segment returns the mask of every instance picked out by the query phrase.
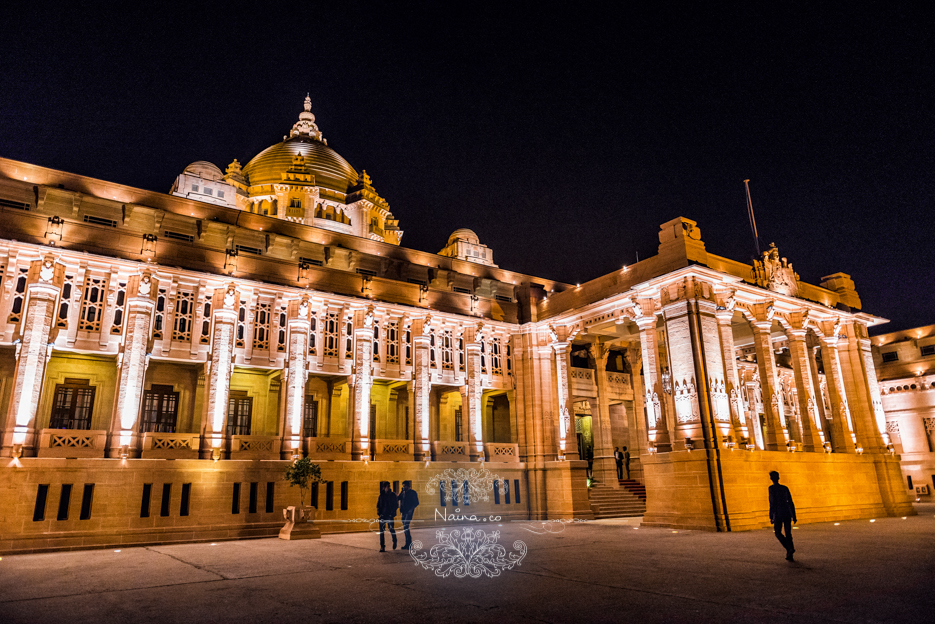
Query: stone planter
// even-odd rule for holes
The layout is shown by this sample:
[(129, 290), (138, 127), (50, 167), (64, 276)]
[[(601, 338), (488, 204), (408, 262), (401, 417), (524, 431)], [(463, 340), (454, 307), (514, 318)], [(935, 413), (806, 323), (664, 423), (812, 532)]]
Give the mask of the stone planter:
[(290, 506), (283, 510), (284, 518), (286, 522), (284, 526), (280, 531), (279, 538), (288, 540), (311, 539), (320, 539), (321, 533), (313, 523), (318, 509), (314, 507), (302, 507)]

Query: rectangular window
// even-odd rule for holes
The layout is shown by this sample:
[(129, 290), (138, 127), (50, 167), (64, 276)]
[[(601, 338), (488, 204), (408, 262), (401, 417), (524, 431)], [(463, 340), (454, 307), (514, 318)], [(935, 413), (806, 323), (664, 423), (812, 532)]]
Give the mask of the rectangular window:
[(446, 498), (446, 481), (440, 481), (439, 484), (440, 506), (444, 507), (447, 505)]
[(127, 284), (124, 282), (119, 282), (115, 302), (115, 307), (112, 326), (111, 327), (111, 334), (118, 335), (122, 333), (124, 316), (124, 311), (126, 300), (126, 288)]
[(160, 517), (168, 517), (170, 512), (171, 493), (172, 483), (164, 483), (163, 485), (160, 512)]
[(318, 403), (312, 396), (306, 396), (305, 401), (303, 417), (303, 433), (304, 437), (317, 437)]
[(172, 341), (191, 342), (193, 321), (194, 303), (194, 292), (177, 292), (175, 315), (172, 336)]
[(241, 483), (237, 482), (233, 483), (232, 502), (232, 514), (240, 514), (240, 505)]
[(462, 482), (462, 500), (464, 505), (466, 506), (470, 505), (470, 500), (469, 481), (466, 480)]
[(236, 251), (239, 253), (247, 253), (255, 255), (262, 255), (262, 251), (261, 249), (248, 246), (240, 245), (236, 245)]
[(164, 231), (164, 236), (170, 239), (177, 240), (185, 242), (192, 243), (194, 239), (194, 235), (189, 235), (172, 231)]
[(64, 429), (87, 430), (91, 429), (91, 421), (95, 392), (95, 387), (88, 385), (87, 379), (65, 379), (66, 383), (57, 384), (53, 401), (53, 407), (49, 427), (53, 429)]
[(207, 195), (213, 195), (213, 189), (209, 188), (210, 187), (205, 187), (204, 189), (204, 193)]
[(452, 501), (452, 505), (456, 507), (459, 505), (458, 496), (460, 488), (458, 482), (453, 480), (451, 483)]
[(12, 200), (0, 199), (0, 207), (11, 208), (27, 211), (29, 210), (29, 204)]
[(326, 483), (326, 510), (333, 510), (334, 484), (331, 480)]
[(57, 521), (68, 520), (68, 510), (70, 502), (70, 498), (72, 489), (72, 484), (62, 484), (57, 515)]
[(109, 219), (94, 216), (90, 215), (85, 215), (83, 219), (84, 222), (92, 224), (115, 228), (117, 227), (117, 221)]
[(180, 516), (184, 517), (189, 515), (190, 503), (191, 483), (186, 483), (182, 485), (180, 509)]
[(210, 333), (211, 311), (211, 302), (207, 302), (204, 304), (200, 343), (203, 344), (210, 344)]
[(935, 355), (935, 344), (929, 345), (922, 346), (920, 350), (922, 356), (930, 356)]
[(34, 511), (33, 521), (41, 521), (45, 519), (45, 512), (48, 496), (49, 484), (40, 484), (38, 487)]
[(499, 294), (494, 297), (497, 301), (510, 303), (512, 302), (512, 298), (508, 296), (500, 295)]
[(242, 391), (231, 391), (229, 399), (228, 412), (227, 435), (250, 435), (251, 430), (252, 412), (252, 397), (248, 397), (246, 392)]
[(349, 485), (348, 481), (342, 481), (341, 484), (341, 510), (348, 510), (348, 503)]
[(143, 409), (141, 417), (140, 432), (163, 433), (175, 433), (178, 409), (179, 393), (174, 391), (173, 386), (152, 384), (151, 390), (144, 392)]
[(441, 348), (442, 370), (453, 370), (454, 366), (453, 357), (453, 348), (452, 335), (450, 330), (444, 330), (441, 335)]
[(500, 504), (500, 480), (498, 479), (493, 481), (494, 491), (494, 500), (495, 504)]
[(909, 490), (914, 490), (912, 477), (911, 475), (907, 475), (908, 487)]
[(898, 354), (895, 350), (890, 352), (886, 352), (882, 353), (882, 362), (893, 362), (898, 361)]
[(82, 299), (82, 303), (79, 318), (79, 324), (78, 329), (81, 331), (100, 332), (101, 327), (106, 287), (105, 278), (98, 278), (89, 276), (86, 281)]
[(385, 338), (386, 344), (386, 362), (392, 364), (399, 364), (398, 337), (398, 321), (390, 321), (386, 327), (386, 334)]
[(338, 357), (339, 353), (339, 313), (328, 313), (324, 323), (324, 357)]
[(79, 519), (84, 520), (90, 519), (91, 515), (92, 504), (93, 498), (94, 484), (84, 484)]
[(455, 441), (459, 442), (463, 440), (463, 412), (462, 407), (458, 407), (454, 409), (454, 427)]
[(456, 286), (452, 288), (453, 291), (457, 293), (466, 294), (470, 294), (472, 293), (471, 289)]
[(323, 260), (316, 259), (304, 257), (299, 258), (300, 263), (307, 264), (311, 266), (323, 266)]
[(521, 503), (520, 494), (520, 483), (518, 479), (514, 479), (514, 496), (516, 505)]
[(311, 506), (318, 508), (319, 502), (319, 483), (314, 483), (311, 487)]
[(501, 338), (494, 338), (491, 340), (491, 344), (492, 358), (491, 356), (492, 373), (496, 375), (502, 375), (503, 371), (502, 372), (501, 342)]
[(146, 482), (143, 486), (140, 515), (141, 518), (148, 518), (150, 515), (152, 484)]
[(275, 482), (267, 482), (265, 504), (265, 509), (266, 513), (272, 513), (274, 510), (274, 504)]
[(166, 289), (160, 288), (157, 297), (155, 314), (153, 324), (153, 339), (163, 339), (163, 333), (164, 317), (166, 305)]
[(503, 483), (504, 489), (504, 504), (510, 504), (510, 487), (509, 480), (504, 479)]
[(250, 482), (249, 498), (248, 513), (254, 514), (257, 513), (258, 503), (258, 482)]
[(261, 302), (256, 305), (254, 325), (253, 348), (257, 350), (269, 350), (270, 325), (271, 319), (270, 308), (270, 304)]

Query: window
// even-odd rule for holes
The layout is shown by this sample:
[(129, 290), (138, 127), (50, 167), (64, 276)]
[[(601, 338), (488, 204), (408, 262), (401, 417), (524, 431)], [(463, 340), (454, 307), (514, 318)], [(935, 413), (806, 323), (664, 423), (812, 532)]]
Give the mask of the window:
[(893, 362), (898, 361), (898, 354), (895, 350), (890, 352), (886, 352), (882, 353), (882, 362)]
[(222, 190), (218, 190), (217, 193), (217, 197), (220, 198), (224, 198), (225, 194), (226, 193)]
[(491, 356), (492, 373), (496, 375), (501, 375), (503, 374), (501, 362), (502, 361), (501, 354), (501, 338), (493, 338), (491, 341), (492, 358)]
[(192, 185), (192, 191), (195, 192), (199, 192), (199, 185)]
[(398, 337), (398, 321), (392, 321), (387, 324), (385, 341), (386, 339), (386, 363), (399, 364)]
[(204, 304), (200, 343), (203, 344), (210, 344), (210, 330), (211, 308), (211, 302), (207, 302)]
[(143, 410), (140, 428), (140, 432), (163, 433), (175, 433), (178, 410), (179, 393), (175, 392), (172, 385), (154, 385), (144, 393)]
[(933, 345), (928, 345), (922, 346), (920, 350), (922, 356), (930, 356), (935, 355), (935, 344), (931, 344)]
[(441, 346), (442, 368), (444, 370), (453, 370), (454, 366), (453, 361), (453, 352), (452, 354), (453, 340), (451, 330), (444, 330), (441, 335)]
[(67, 429), (90, 430), (95, 390), (86, 379), (66, 379), (64, 383), (56, 385), (51, 418), (49, 427), (53, 429)]
[(66, 274), (60, 301), (60, 306), (56, 323), (56, 328), (68, 328), (68, 316), (73, 292), (75, 276), (70, 274)]
[(172, 231), (164, 231), (164, 236), (167, 238), (187, 242), (191, 243), (194, 239), (193, 235), (189, 235)]
[(324, 357), (338, 357), (338, 313), (328, 313), (324, 325)]
[(153, 325), (153, 338), (162, 340), (163, 336), (163, 327), (166, 302), (166, 289), (159, 288), (156, 306), (156, 312)]
[(303, 418), (303, 437), (309, 437), (313, 438), (317, 436), (318, 402), (311, 396), (306, 396), (305, 400)]
[(78, 329), (84, 331), (98, 332), (101, 328), (101, 323), (103, 310), (105, 291), (105, 278), (88, 277), (84, 291)]
[(213, 193), (213, 189), (206, 187), (205, 186), (204, 193), (208, 195), (212, 195)]
[(270, 312), (270, 303), (257, 303), (255, 315), (253, 343), (253, 349), (258, 350), (269, 350)]
[(194, 293), (178, 291), (176, 298), (176, 311), (172, 336), (172, 341), (191, 342), (191, 337), (194, 307)]
[(246, 392), (240, 391), (231, 391), (228, 404), (228, 412), (227, 435), (250, 435), (251, 430), (252, 410), (252, 398), (248, 396)]
[[(126, 304), (126, 282), (119, 282), (118, 287), (115, 304), (115, 310), (111, 330), (111, 334), (121, 334), (123, 325), (125, 302)], [(66, 316), (67, 314), (67, 307), (66, 309)]]
[(302, 207), (302, 203), (300, 199), (296, 198), (291, 198), (289, 208), (296, 208), (301, 209)]

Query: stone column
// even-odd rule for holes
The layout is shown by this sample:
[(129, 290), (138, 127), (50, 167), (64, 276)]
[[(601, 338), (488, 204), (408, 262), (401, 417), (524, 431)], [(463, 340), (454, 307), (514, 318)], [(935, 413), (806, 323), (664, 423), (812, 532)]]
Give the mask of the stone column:
[(795, 383), (799, 406), (799, 421), (802, 449), (808, 452), (822, 450), (822, 442), (819, 435), (820, 418), (816, 399), (812, 391), (814, 384), (812, 378), (810, 365), (808, 359), (808, 348), (806, 344), (806, 331), (804, 323), (800, 321), (801, 313), (792, 314), (794, 322), (798, 321), (799, 327), (787, 331), (792, 366), (794, 373)]
[(467, 413), (470, 433), (465, 437), (469, 442), (470, 459), (484, 461), (484, 452), (483, 425), (481, 409), (482, 388), (481, 365), (481, 343), (483, 339), (483, 323), (478, 323), (477, 327), (465, 327), (463, 338), (465, 357), (465, 375), (466, 383), (464, 387), (462, 404)]
[(751, 435), (750, 424), (746, 422), (742, 403), (741, 388), (736, 362), (736, 351), (734, 343), (732, 324), (734, 309), (733, 294), (719, 302), (715, 315), (717, 320), (726, 383), (725, 392), (728, 396), (731, 423), (735, 440), (739, 443), (741, 438), (746, 438)]
[(669, 355), (675, 411), (675, 436), (672, 440), (673, 450), (683, 450), (689, 448), (685, 440), (690, 439), (698, 446), (703, 439), (703, 434), (698, 396), (698, 381), (694, 358), (694, 348), (690, 326), (688, 302), (685, 298), (685, 286), (679, 283), (679, 299), (667, 303), (663, 309), (668, 339)]
[(210, 451), (210, 455), (216, 459), (221, 457), (228, 442), (226, 432), (230, 384), (230, 380), (233, 370), (233, 353), (237, 321), (241, 295), (234, 283), (230, 283), (226, 287), (215, 290), (212, 300), (213, 332), (206, 384), (207, 394), (205, 428), (206, 451)]
[[(645, 404), (647, 419), (646, 427), (649, 446), (654, 448), (659, 452), (667, 452), (671, 450), (670, 438), (668, 431), (665, 402), (662, 398), (663, 390), (661, 383), (661, 374), (657, 343), (656, 328), (656, 317), (651, 312), (651, 306), (649, 315), (638, 314), (635, 319), (639, 328), (641, 356), (645, 385)], [(647, 305), (652, 306), (653, 302), (649, 301), (642, 304), (641, 309)]]
[(308, 345), (310, 326), (309, 314), (310, 306), (308, 297), (304, 296), (301, 300), (289, 301), (287, 307), (287, 329), (288, 327), (286, 370), (284, 376), (286, 381), (285, 398), (285, 427), (282, 450), (282, 459), (289, 459), (294, 455), (300, 454), (302, 446), (305, 396), (305, 390), (308, 377)]
[(431, 382), (430, 357), (430, 341), (429, 332), (431, 325), (431, 315), (421, 319), (413, 319), (411, 327), (412, 355), (413, 368), (412, 395), (413, 403), (412, 410), (413, 414), (412, 418), (413, 426), (411, 432), (413, 437), (416, 461), (431, 459), (431, 442), (429, 434), (430, 420), (430, 404)]
[(50, 353), (53, 325), (57, 310), (57, 304), (64, 281), (64, 266), (55, 262), (54, 256), (49, 256), (32, 262), (27, 277), (26, 307), (19, 331), (20, 341), (16, 351), (16, 363), (6, 430), (4, 434), (3, 454), (7, 457), (11, 454), (28, 456), (35, 455), (37, 442), (36, 416), (48, 359)]
[(628, 412), (628, 449), (631, 454), (630, 474), (632, 478), (642, 479), (642, 468), (640, 455), (646, 452), (646, 448), (648, 444), (647, 420), (644, 415), (646, 411), (644, 400), (645, 393), (640, 373), (642, 362), (641, 348), (632, 344), (626, 350), (626, 356), (631, 372), (631, 385), (633, 389), (633, 409)]
[(352, 460), (370, 459), (372, 432), (369, 431), (370, 421), (370, 392), (373, 381), (372, 376), (372, 366), (374, 331), (373, 325), (373, 306), (366, 310), (359, 310), (354, 313), (354, 377), (352, 401)]
[[(569, 407), (569, 393), (568, 363), (570, 343), (553, 331), (553, 339), (552, 346), (554, 353), (557, 386), (558, 422), (557, 438), (558, 442), (558, 453), (561, 458), (570, 457), (577, 457), (577, 438)], [(566, 333), (565, 328), (558, 328), (562, 335)]]
[(885, 419), (874, 367), (869, 337), (865, 326), (859, 322), (851, 322), (846, 325), (846, 342), (839, 349), (845, 386), (851, 399), (848, 403), (851, 413), (851, 420), (858, 443), (864, 452), (875, 453), (884, 452), (888, 439), (884, 441), (886, 434)]
[(609, 391), (607, 383), (606, 368), (609, 353), (609, 349), (604, 339), (598, 339), (590, 345), (590, 352), (596, 364), (595, 376), (598, 398), (598, 414), (596, 419), (592, 418), (592, 425), (594, 436), (594, 457), (592, 474), (600, 482), (606, 485), (619, 488), (617, 477), (609, 412)]
[(146, 370), (148, 366), (148, 351), (158, 286), (158, 282), (148, 270), (141, 275), (130, 276), (127, 284), (126, 315), (126, 328), (123, 341), (123, 350), (119, 357), (119, 379), (109, 453), (112, 458), (125, 454), (131, 457), (139, 457), (139, 420)]
[(820, 338), (823, 366), (832, 410), (831, 427), (832, 446), (835, 452), (854, 453), (856, 441), (847, 400), (839, 358), (837, 328), (826, 327), (826, 334)]
[(777, 379), (776, 366), (771, 338), (772, 318), (771, 310), (772, 304), (761, 304), (755, 304), (758, 319), (752, 323), (757, 362), (763, 399), (763, 406), (765, 418), (765, 430), (763, 431), (765, 450), (784, 450), (786, 439), (783, 433), (780, 413), (781, 403)]

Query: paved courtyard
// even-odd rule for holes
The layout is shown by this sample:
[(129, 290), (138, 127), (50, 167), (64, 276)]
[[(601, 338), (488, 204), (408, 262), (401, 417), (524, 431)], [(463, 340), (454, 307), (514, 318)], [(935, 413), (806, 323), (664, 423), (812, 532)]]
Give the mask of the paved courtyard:
[[(481, 524), (482, 531), (501, 530), (499, 543), (512, 553), (515, 540), (522, 540), (528, 549), (521, 563), (493, 578), (441, 578), (414, 562), (406, 551), (379, 553), (377, 535), (365, 533), (326, 536), (322, 540), (289, 542), (273, 539), (3, 557), (0, 561), (0, 622), (242, 622), (826, 622), (931, 622), (935, 616), (935, 506), (920, 506), (919, 516), (805, 525), (795, 531), (797, 561), (790, 564), (770, 531), (721, 534), (641, 528), (635, 519), (548, 526), (551, 532), (541, 535), (542, 526)], [(426, 548), (437, 543), (435, 529), (413, 531)]]

